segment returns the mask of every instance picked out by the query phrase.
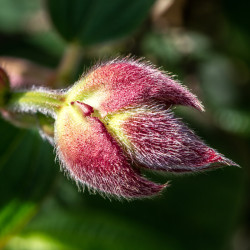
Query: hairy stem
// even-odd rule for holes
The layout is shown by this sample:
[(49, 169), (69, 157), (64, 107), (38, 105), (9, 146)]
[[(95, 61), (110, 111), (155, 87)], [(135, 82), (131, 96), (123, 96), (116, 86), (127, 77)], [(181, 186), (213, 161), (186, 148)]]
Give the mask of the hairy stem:
[(59, 93), (45, 90), (34, 90), (36, 91), (18, 92), (14, 92), (10, 93), (6, 107), (8, 110), (20, 113), (33, 113), (40, 112), (46, 115), (51, 115), (49, 116), (55, 117), (57, 113), (61, 107), (65, 99), (64, 94)]

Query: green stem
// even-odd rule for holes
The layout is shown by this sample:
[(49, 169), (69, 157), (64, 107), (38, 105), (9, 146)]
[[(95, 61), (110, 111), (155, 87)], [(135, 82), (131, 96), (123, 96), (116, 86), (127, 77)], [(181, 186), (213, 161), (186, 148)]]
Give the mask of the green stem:
[(68, 85), (72, 81), (73, 77), (77, 70), (80, 62), (83, 56), (83, 52), (82, 48), (78, 43), (74, 42), (72, 42), (72, 43), (68, 45), (62, 58), (57, 70), (57, 74), (54, 85), (55, 88), (62, 88)]
[(54, 118), (56, 114), (60, 109), (65, 99), (64, 95), (60, 93), (52, 92), (42, 90), (38, 90), (36, 91), (18, 92), (14, 92), (10, 93), (6, 107), (8, 110), (24, 113), (34, 113), (39, 112), (50, 115)]

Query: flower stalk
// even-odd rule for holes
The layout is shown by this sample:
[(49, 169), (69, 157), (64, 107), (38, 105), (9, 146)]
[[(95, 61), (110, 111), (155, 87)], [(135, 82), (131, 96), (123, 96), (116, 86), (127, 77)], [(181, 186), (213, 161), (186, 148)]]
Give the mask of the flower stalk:
[(55, 117), (57, 113), (60, 109), (63, 104), (65, 99), (64, 94), (59, 93), (57, 92), (45, 90), (41, 89), (41, 90), (28, 91), (18, 92), (14, 92), (10, 93), (6, 107), (7, 109), (23, 113), (33, 113), (40, 112), (44, 114), (48, 114), (52, 116), (53, 117)]

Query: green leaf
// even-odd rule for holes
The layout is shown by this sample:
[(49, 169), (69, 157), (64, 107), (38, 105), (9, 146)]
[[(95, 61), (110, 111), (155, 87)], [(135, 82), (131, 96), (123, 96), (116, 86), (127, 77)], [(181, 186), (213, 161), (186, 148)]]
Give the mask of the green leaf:
[(239, 95), (238, 90), (236, 85), (237, 81), (236, 74), (235, 76), (235, 71), (231, 62), (228, 58), (222, 55), (215, 53), (211, 53), (207, 60), (200, 64), (199, 69), (199, 78), (201, 82), (202, 89), (203, 89), (207, 104), (215, 108), (222, 108), (228, 107), (237, 102), (238, 97)]
[(250, 137), (250, 112), (237, 109), (231, 109), (227, 108), (229, 109), (218, 109), (213, 112), (213, 113), (215, 120), (220, 127), (222, 129), (231, 133), (232, 134), (236, 134), (245, 137)]
[(39, 0), (32, 0), (34, 1), (26, 0), (1, 0), (0, 3), (1, 6), (0, 11), (0, 30), (3, 31), (1, 30), (8, 32), (15, 32), (25, 30), (27, 29), (27, 20), (32, 17), (34, 13), (38, 13), (38, 12), (41, 7), (41, 1)]
[[(171, 249), (180, 249), (178, 246), (179, 244), (166, 236), (157, 232), (146, 226), (138, 224), (131, 220), (125, 219), (119, 216), (112, 215), (111, 213), (96, 210), (94, 211), (83, 207), (81, 212), (74, 212), (71, 210), (65, 210), (63, 209), (53, 202), (28, 225), (22, 233), (14, 238), (7, 246), (6, 250), (13, 250), (19, 248), (29, 250), (39, 247), (40, 250), (48, 250), (56, 249), (60, 250), (67, 249), (105, 249), (109, 250), (113, 249), (117, 250), (126, 249), (143, 249), (147, 250), (152, 249), (162, 249), (166, 250)], [(166, 240), (168, 244), (163, 244)]]
[(0, 146), (0, 230), (0, 247), (4, 245), (13, 234), (21, 229), (30, 219), (36, 212), (41, 202), (51, 189), (53, 183), (55, 178), (56, 169), (54, 165), (53, 149), (48, 144), (42, 143), (39, 135), (33, 131), (19, 130), (0, 120), (1, 141)]
[[(47, 250), (56, 249), (60, 250), (69, 249), (106, 249), (110, 250), (135, 249), (142, 249), (146, 250), (159, 249), (192, 250), (197, 249), (212, 250), (231, 249), (224, 247), (230, 244), (235, 228), (242, 202), (242, 172), (238, 169), (232, 168), (225, 171), (214, 171), (206, 175), (186, 176), (174, 179), (170, 188), (160, 197), (150, 200), (144, 200), (129, 202), (112, 201), (106, 200), (97, 195), (89, 195), (85, 192), (78, 194), (74, 183), (69, 191), (61, 180), (60, 187), (64, 186), (61, 198), (69, 199), (69, 204), (53, 199), (45, 203), (41, 211), (21, 233), (17, 235), (10, 241), (5, 250), (23, 249), (28, 250), (34, 249)], [(72, 202), (72, 196), (84, 198), (81, 203)], [(68, 186), (69, 181), (65, 180)]]
[(150, 8), (154, 2), (154, 0), (118, 0), (114, 1), (110, 0), (63, 0), (59, 2), (56, 0), (47, 0), (48, 9), (53, 23), (61, 35), (68, 41), (77, 41), (84, 45), (90, 45), (104, 42), (123, 37), (130, 34), (132, 32), (143, 22), (149, 12)]

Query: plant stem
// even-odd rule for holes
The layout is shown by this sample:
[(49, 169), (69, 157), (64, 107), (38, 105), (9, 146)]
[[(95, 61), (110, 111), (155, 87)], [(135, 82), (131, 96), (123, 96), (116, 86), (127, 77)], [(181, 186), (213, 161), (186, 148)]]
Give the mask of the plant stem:
[(79, 65), (80, 61), (83, 57), (82, 48), (78, 43), (74, 42), (67, 46), (66, 50), (58, 67), (57, 71), (57, 75), (55, 80), (54, 87), (59, 88), (60, 88), (64, 87), (70, 83), (71, 83), (73, 77), (76, 72), (77, 68)]
[(64, 94), (59, 93), (50, 91), (40, 90), (35, 90), (37, 91), (17, 92), (13, 92), (10, 94), (6, 108), (12, 111), (14, 111), (24, 113), (33, 113), (40, 112), (46, 115), (48, 114), (54, 117), (59, 110), (63, 103), (65, 99)]

